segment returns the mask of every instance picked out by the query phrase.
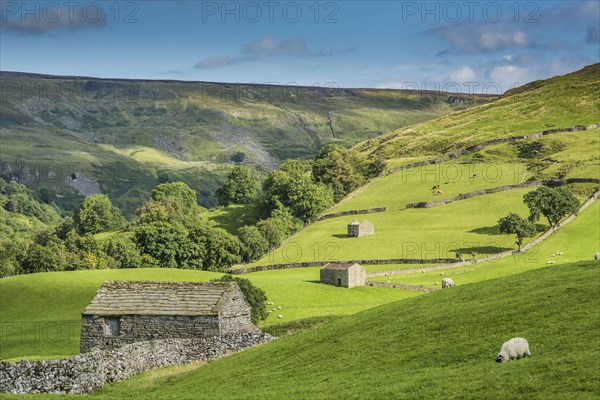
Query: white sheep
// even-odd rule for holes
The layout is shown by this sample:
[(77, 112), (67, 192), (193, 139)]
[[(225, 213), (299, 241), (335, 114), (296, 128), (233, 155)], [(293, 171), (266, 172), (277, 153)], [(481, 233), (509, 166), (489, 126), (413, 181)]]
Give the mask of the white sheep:
[(596, 252), (598, 253), (595, 253), (594, 258), (596, 260), (600, 260), (600, 252)]
[(548, 264), (553, 264), (556, 262), (552, 260), (551, 260), (546, 263)]
[(501, 345), (501, 348), (496, 359), (496, 362), (504, 362), (525, 357), (526, 356), (531, 356), (531, 354), (527, 340), (523, 338), (513, 338)]
[(283, 319), (283, 317), (281, 314), (276, 317), (279, 319)]
[(449, 288), (447, 287), (452, 287), (456, 286), (455, 282), (450, 278), (443, 278), (442, 281), (442, 289)]

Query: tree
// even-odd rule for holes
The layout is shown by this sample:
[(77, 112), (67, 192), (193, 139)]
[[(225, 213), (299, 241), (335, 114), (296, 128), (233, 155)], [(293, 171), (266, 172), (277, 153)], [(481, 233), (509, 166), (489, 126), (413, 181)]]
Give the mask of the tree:
[(321, 148), (316, 156), (312, 165), (312, 174), (315, 181), (327, 184), (333, 189), (334, 199), (337, 202), (348, 194), (364, 184), (366, 180), (360, 171), (361, 167), (361, 161), (356, 151), (350, 149), (346, 149), (339, 145), (335, 144), (331, 144)]
[(29, 247), (21, 263), (22, 270), (26, 273), (44, 272), (59, 271), (64, 270), (67, 264), (66, 260), (67, 252), (60, 240), (53, 240), (43, 245), (36, 243), (32, 243)]
[(134, 240), (142, 254), (146, 254), (157, 260), (160, 266), (166, 268), (182, 268), (201, 269), (203, 260), (206, 253), (204, 246), (200, 243), (191, 239), (188, 234), (188, 230), (181, 224), (177, 222), (170, 222), (158, 221), (156, 222), (140, 224), (135, 230), (134, 235)]
[(498, 222), (499, 224), (500, 232), (506, 234), (516, 234), (517, 240), (518, 250), (521, 251), (522, 243), (525, 237), (533, 237), (537, 232), (534, 224), (526, 219), (522, 218), (518, 214), (514, 213), (510, 213), (505, 217), (501, 218)]
[(577, 211), (579, 207), (579, 201), (568, 188), (561, 187), (557, 188), (551, 188), (543, 186), (524, 195), (524, 201), (530, 210), (529, 221), (536, 222), (542, 214), (547, 218), (548, 222), (551, 227), (555, 228), (562, 218)]
[(196, 196), (196, 192), (183, 182), (174, 182), (157, 185), (152, 191), (151, 196), (137, 212), (137, 224), (157, 222), (177, 222), (189, 228), (202, 222), (201, 214), (204, 209), (197, 204)]
[(205, 224), (196, 227), (190, 230), (190, 238), (193, 242), (203, 246), (206, 252), (203, 258), (202, 269), (217, 272), (223, 272), (229, 267), (241, 261), (240, 253), (241, 247), (240, 241), (234, 236), (222, 229), (218, 228), (213, 228)]
[(237, 277), (228, 274), (212, 281), (217, 282), (236, 282), (247, 301), (251, 307), (251, 320), (255, 325), (261, 320), (265, 320), (268, 315), (266, 308), (266, 304), (267, 298), (265, 292), (260, 288), (256, 286), (248, 279)]
[(244, 226), (238, 230), (238, 238), (241, 243), (241, 249), (240, 254), (243, 262), (251, 262), (258, 259), (268, 251), (269, 247), (269, 243), (257, 226)]
[(289, 203), (287, 205), (294, 216), (307, 223), (322, 212), (330, 207), (334, 204), (334, 195), (332, 189), (325, 185), (313, 182), (309, 177), (303, 176), (291, 184), (288, 190), (288, 199)]
[(302, 221), (292, 215), (289, 209), (281, 204), (280, 202), (276, 202), (276, 208), (271, 212), (271, 216), (265, 220), (259, 221), (256, 226), (268, 243), (271, 248), (279, 245), (284, 239), (302, 228), (303, 224)]
[(118, 229), (122, 227), (124, 220), (120, 210), (112, 204), (108, 196), (101, 194), (94, 194), (96, 195), (87, 196), (80, 207), (75, 213), (74, 218), (75, 225), (81, 234), (90, 233), (94, 234), (100, 232)]
[(254, 177), (249, 169), (243, 166), (238, 165), (235, 166), (227, 177), (225, 183), (217, 189), (216, 196), (220, 205), (226, 206), (232, 203), (237, 204), (249, 204), (255, 200), (258, 189), (258, 184), (256, 178)]
[(113, 238), (108, 240), (104, 246), (104, 251), (109, 258), (109, 267), (114, 268), (141, 268), (145, 266), (143, 258), (135, 244), (128, 238)]

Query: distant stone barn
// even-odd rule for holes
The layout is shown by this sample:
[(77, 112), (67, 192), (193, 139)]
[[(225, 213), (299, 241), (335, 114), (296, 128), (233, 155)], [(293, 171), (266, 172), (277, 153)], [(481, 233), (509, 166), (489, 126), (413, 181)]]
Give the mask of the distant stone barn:
[(328, 284), (340, 287), (350, 288), (358, 286), (365, 286), (366, 280), (366, 271), (362, 266), (356, 263), (327, 263), (320, 271), (320, 283)]
[(159, 282), (137, 281), (107, 281), (97, 292), (95, 297), (82, 313), (82, 324), (80, 348), (81, 353), (96, 349), (114, 348), (134, 342), (172, 338), (191, 338), (213, 336), (223, 336), (246, 332), (259, 332), (258, 328), (251, 322), (250, 315), (251, 308), (238, 286), (236, 282)]
[(349, 223), (347, 228), (348, 230), (348, 237), (360, 237), (374, 234), (374, 226), (370, 221), (366, 220), (361, 223), (355, 220)]

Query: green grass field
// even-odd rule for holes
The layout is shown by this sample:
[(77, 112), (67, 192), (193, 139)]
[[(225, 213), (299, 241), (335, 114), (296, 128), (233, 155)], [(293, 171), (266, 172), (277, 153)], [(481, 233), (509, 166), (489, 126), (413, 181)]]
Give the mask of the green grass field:
[[(522, 201), (523, 195), (533, 189), (516, 189), (455, 202), (442, 206), (424, 209), (391, 209), (387, 212), (361, 216), (360, 220), (366, 218), (375, 225), (375, 235), (358, 238), (348, 238), (346, 234), (346, 225), (355, 218), (350, 216), (327, 219), (308, 226), (302, 231), (289, 239), (280, 247), (259, 260), (256, 265), (310, 261), (372, 259), (401, 258), (431, 259), (438, 258), (454, 258), (457, 252), (463, 254), (475, 252), (477, 256), (492, 254), (515, 248), (514, 239), (511, 235), (502, 235), (498, 233), (497, 220), (510, 212), (516, 212), (525, 217), (529, 211)], [(545, 221), (539, 221), (538, 230), (548, 229)]]
[(226, 230), (233, 234), (236, 234), (238, 229), (246, 225), (253, 225), (260, 219), (257, 212), (252, 205), (241, 205), (233, 204), (226, 207), (220, 207), (212, 209), (205, 213), (204, 216), (215, 226)]
[[(129, 380), (108, 385), (86, 397), (102, 399), (324, 399), (437, 398), (460, 399), (471, 398), (596, 399), (600, 385), (600, 336), (596, 333), (600, 322), (598, 288), (600, 283), (599, 264), (594, 262), (581, 262), (549, 267), (408, 299), (326, 323), (298, 334), (210, 363), (163, 369), (144, 373)], [(494, 362), (501, 343), (515, 336), (527, 337), (533, 357), (502, 364)], [(57, 395), (16, 396), (4, 395), (8, 399), (34, 398), (38, 399), (75, 398)]]
[[(79, 353), (80, 319), (81, 313), (105, 280), (158, 280), (181, 281), (206, 281), (217, 278), (223, 274), (207, 272), (171, 269), (124, 269), (114, 270), (79, 271), (42, 273), (0, 279), (0, 340), (2, 344), (0, 351), (0, 359), (39, 359), (58, 358)], [(275, 303), (273, 307), (282, 306), (264, 322), (263, 326), (318, 316), (339, 315), (349, 314), (417, 295), (415, 292), (364, 287), (348, 290), (320, 284), (318, 267), (284, 271), (267, 271), (244, 276), (266, 291), (269, 300)], [(280, 314), (284, 316), (281, 321), (275, 317)]]
[[(448, 270), (440, 271), (372, 278), (377, 281), (385, 281), (430, 287), (435, 287), (434, 281), (441, 285), (442, 271), (446, 277), (451, 277), (458, 285), (467, 284), (514, 274), (529, 270), (546, 267), (548, 261), (555, 261), (555, 265), (582, 260), (592, 260), (594, 253), (598, 251), (600, 240), (600, 201), (596, 201), (573, 221), (564, 228), (529, 251), (517, 256), (504, 258), (499, 260), (484, 262)], [(555, 255), (560, 252), (564, 255)]]

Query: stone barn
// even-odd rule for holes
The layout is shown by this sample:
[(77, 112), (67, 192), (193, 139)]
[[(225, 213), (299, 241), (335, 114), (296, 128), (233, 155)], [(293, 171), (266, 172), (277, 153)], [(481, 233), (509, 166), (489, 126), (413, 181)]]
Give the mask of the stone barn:
[(340, 287), (352, 288), (358, 286), (365, 286), (366, 282), (366, 272), (364, 268), (357, 263), (327, 263), (320, 271), (320, 282)]
[(357, 219), (348, 224), (348, 237), (360, 237), (374, 234), (374, 226), (370, 221), (366, 220), (360, 223)]
[(160, 282), (138, 281), (106, 281), (82, 313), (82, 325), (80, 347), (81, 353), (96, 349), (108, 349), (135, 342), (171, 338), (192, 338), (214, 336), (224, 336), (247, 332), (260, 332), (250, 319), (251, 308), (237, 284), (233, 282)]

